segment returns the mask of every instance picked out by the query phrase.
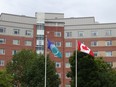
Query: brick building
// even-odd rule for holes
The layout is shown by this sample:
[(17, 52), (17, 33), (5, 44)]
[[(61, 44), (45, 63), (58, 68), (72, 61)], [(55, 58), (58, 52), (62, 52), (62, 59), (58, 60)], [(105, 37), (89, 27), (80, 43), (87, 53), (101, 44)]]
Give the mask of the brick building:
[(22, 15), (18, 15), (8, 14), (2, 13), (0, 16), (0, 68), (2, 68), (6, 65), (7, 61), (11, 60), (12, 56), (14, 54), (22, 49), (30, 49), (35, 50), (38, 54), (40, 53), (44, 53), (44, 48), (45, 48), (44, 44), (46, 44), (45, 39), (46, 35), (49, 40), (51, 40), (57, 46), (62, 53), (64, 57), (60, 59), (56, 57), (48, 50), (48, 54), (50, 54), (50, 58), (56, 63), (56, 69), (59, 76), (61, 80), (61, 84), (60, 87), (70, 87), (70, 78), (66, 77), (67, 72), (70, 71), (69, 57), (70, 57), (75, 49), (76, 44), (76, 40), (78, 40), (82, 42), (92, 49), (96, 57), (97, 56), (103, 56), (105, 61), (113, 65), (113, 69), (114, 68), (116, 67), (116, 23), (99, 23), (95, 21), (94, 17), (80, 17), (64, 18), (64, 14), (62, 13), (37, 13), (36, 12), (35, 17), (30, 17)]

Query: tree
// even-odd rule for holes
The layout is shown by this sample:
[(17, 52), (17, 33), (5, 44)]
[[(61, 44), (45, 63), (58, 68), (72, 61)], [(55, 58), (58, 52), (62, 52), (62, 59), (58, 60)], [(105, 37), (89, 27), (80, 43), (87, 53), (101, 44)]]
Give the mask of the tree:
[[(115, 87), (116, 85), (116, 71), (112, 69), (110, 65), (103, 61), (102, 58), (97, 58), (93, 59), (95, 58), (91, 56), (81, 52), (76, 53), (78, 54), (78, 60), (77, 58), (78, 62), (78, 67), (77, 72), (78, 70), (77, 77), (77, 85), (80, 87)], [(71, 83), (71, 87), (75, 87), (75, 51), (74, 54), (70, 57), (69, 61), (71, 65), (71, 72), (69, 72), (67, 76), (71, 77), (72, 78)]]
[(33, 61), (37, 58), (37, 54), (30, 50), (24, 50), (20, 51), (20, 52), (13, 56), (12, 61), (8, 63), (7, 68), (7, 72), (9, 73), (13, 76), (14, 80), (13, 82), (16, 86), (20, 87), (26, 83), (24, 83), (25, 79), (25, 75), (28, 71), (28, 70), (32, 65)]
[[(39, 56), (35, 61), (31, 68), (30, 69), (30, 70), (27, 75), (26, 77), (28, 77), (27, 80), (28, 87), (44, 87), (44, 83), (45, 77), (44, 79), (45, 75), (45, 67), (44, 69), (45, 63), (45, 57), (43, 55), (39, 55)], [(59, 87), (60, 81), (60, 80), (57, 74), (56, 73), (55, 65), (54, 62), (51, 61), (49, 57), (47, 57), (47, 87)]]
[[(44, 87), (45, 68), (44, 65), (45, 67), (45, 63), (44, 59), (45, 59), (44, 55), (40, 54), (38, 56), (35, 52), (28, 50), (23, 50), (21, 51), (15, 55), (14, 55), (12, 60), (7, 66), (7, 72), (8, 72), (12, 75), (14, 79), (13, 78), (14, 82), (13, 82), (16, 86), (21, 87)], [(54, 62), (50, 61), (50, 58), (47, 58), (47, 87), (58, 87), (60, 83), (60, 80), (57, 74), (56, 73), (55, 66)]]
[(6, 72), (6, 70), (1, 70), (0, 73), (0, 87), (13, 87), (12, 80), (13, 79), (11, 75)]

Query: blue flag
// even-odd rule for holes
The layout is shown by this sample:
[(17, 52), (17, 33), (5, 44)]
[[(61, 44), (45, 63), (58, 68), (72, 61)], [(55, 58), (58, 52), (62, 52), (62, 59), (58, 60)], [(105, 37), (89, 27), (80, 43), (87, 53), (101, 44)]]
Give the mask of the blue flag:
[(52, 53), (56, 56), (60, 58), (62, 58), (62, 54), (61, 53), (58, 49), (51, 41), (47, 40), (48, 42), (48, 49), (50, 49)]

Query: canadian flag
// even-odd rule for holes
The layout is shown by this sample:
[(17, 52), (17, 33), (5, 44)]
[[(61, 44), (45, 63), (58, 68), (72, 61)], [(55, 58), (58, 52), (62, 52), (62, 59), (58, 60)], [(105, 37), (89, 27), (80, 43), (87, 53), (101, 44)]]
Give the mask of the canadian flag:
[(90, 54), (91, 56), (95, 56), (94, 55), (91, 49), (89, 48), (85, 45), (79, 41), (78, 42), (78, 50), (85, 53)]

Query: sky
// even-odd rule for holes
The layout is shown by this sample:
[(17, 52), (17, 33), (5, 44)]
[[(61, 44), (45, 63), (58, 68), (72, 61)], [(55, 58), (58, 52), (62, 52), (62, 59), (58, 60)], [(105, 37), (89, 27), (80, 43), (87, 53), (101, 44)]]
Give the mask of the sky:
[(8, 13), (12, 14), (23, 15), (35, 17), (35, 12), (41, 12), (58, 13), (64, 13), (64, 17), (66, 18), (69, 17), (95, 17), (95, 19), (97, 22), (104, 23), (116, 23), (116, 0), (0, 0), (0, 14), (3, 13)]

